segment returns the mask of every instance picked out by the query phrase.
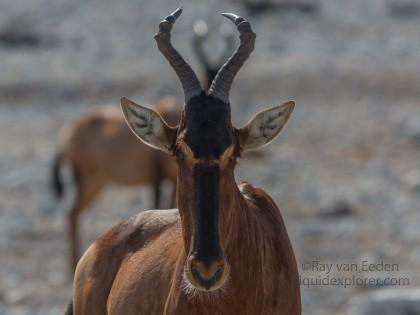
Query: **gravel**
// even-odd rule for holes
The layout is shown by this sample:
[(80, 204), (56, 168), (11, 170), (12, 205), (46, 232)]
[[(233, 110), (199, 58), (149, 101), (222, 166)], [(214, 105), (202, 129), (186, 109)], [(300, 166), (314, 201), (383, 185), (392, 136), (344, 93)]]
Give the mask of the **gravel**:
[[(297, 107), (281, 137), (265, 149), (262, 155), (246, 157), (238, 165), (237, 178), (265, 188), (276, 200), (284, 216), (303, 277), (324, 277), (325, 273), (316, 269), (303, 270), (303, 263), (316, 261), (335, 264), (360, 264), (365, 260), (374, 263), (384, 262), (398, 264), (399, 269), (392, 276), (409, 278), (411, 288), (419, 282), (420, 252), (418, 248), (420, 213), (420, 162), (419, 128), (420, 64), (418, 54), (420, 20), (390, 0), (314, 1), (319, 9), (315, 15), (275, 10), (253, 17), (251, 21), (258, 36), (256, 50), (235, 81), (232, 93), (233, 120), (238, 127), (259, 110), (292, 99), (296, 99)], [(116, 1), (6, 0), (0, 3), (0, 250), (0, 315), (56, 314), (61, 313), (71, 294), (71, 285), (67, 270), (67, 244), (65, 240), (66, 211), (72, 200), (71, 186), (64, 201), (59, 205), (54, 201), (48, 188), (48, 177), (60, 127), (82, 114), (106, 104), (117, 106), (119, 97), (126, 94), (139, 102), (152, 102), (169, 93), (181, 97), (181, 90), (174, 74), (157, 51), (152, 38), (160, 19), (174, 8), (174, 3), (161, 0), (150, 2), (127, 0)], [(111, 225), (151, 205), (150, 189), (109, 187), (83, 216), (82, 232), (85, 247)], [(238, 2), (206, 1), (206, 5), (189, 0), (183, 2), (185, 11), (174, 29), (173, 41), (194, 68), (198, 67), (190, 48), (192, 26), (196, 18), (205, 18), (212, 29), (223, 22), (218, 13), (224, 11), (245, 12)], [(303, 314), (319, 315), (346, 314), (352, 297), (376, 290), (371, 286), (302, 285)], [(332, 277), (386, 277), (384, 272), (344, 272), (334, 268)], [(347, 210), (336, 215), (336, 205), (346, 205)], [(211, 38), (216, 46), (219, 38)]]

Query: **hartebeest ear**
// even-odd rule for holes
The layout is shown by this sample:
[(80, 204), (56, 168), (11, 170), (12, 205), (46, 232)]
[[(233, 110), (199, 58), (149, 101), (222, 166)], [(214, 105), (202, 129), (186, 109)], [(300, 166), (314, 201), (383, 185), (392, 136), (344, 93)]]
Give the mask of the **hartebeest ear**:
[(292, 100), (281, 105), (257, 113), (247, 124), (238, 130), (238, 138), (241, 151), (244, 151), (253, 149), (257, 149), (271, 142), (280, 132), (289, 118), (294, 108), (295, 104)]
[(124, 97), (121, 97), (121, 106), (126, 120), (130, 128), (136, 136), (146, 144), (152, 147), (168, 153), (172, 153), (172, 148), (177, 132), (177, 128), (169, 126), (157, 112), (150, 108), (139, 105)]

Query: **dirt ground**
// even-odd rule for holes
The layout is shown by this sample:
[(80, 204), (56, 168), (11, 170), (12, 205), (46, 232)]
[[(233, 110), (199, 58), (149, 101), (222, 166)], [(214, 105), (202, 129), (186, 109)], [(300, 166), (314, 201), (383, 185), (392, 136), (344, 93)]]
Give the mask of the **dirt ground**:
[[(327, 273), (305, 263), (363, 264), (361, 262), (397, 264), (393, 271), (331, 270), (330, 277), (408, 278), (410, 287), (417, 287), (420, 280), (420, 230), (417, 225), (420, 220), (420, 61), (418, 56), (420, 16), (399, 16), (392, 1), (360, 1), (345, 4), (340, 1), (309, 1), (317, 5), (317, 13), (276, 10), (250, 18), (259, 39), (254, 55), (237, 77), (232, 93), (233, 119), (238, 127), (259, 110), (292, 99), (298, 103), (295, 112), (279, 139), (263, 150), (263, 155), (244, 157), (237, 167), (237, 181), (246, 180), (267, 190), (277, 202), (283, 214), (297, 256), (302, 278), (324, 277)], [(39, 0), (17, 2), (5, 0), (0, 5), (0, 315), (60, 314), (71, 294), (71, 282), (67, 271), (66, 212), (72, 201), (71, 179), (68, 180), (66, 199), (59, 204), (52, 198), (48, 183), (52, 159), (57, 147), (57, 135), (62, 126), (83, 114), (104, 105), (118, 106), (119, 96), (126, 95), (138, 102), (150, 103), (168, 94), (180, 96), (180, 87), (169, 67), (157, 51), (152, 38), (159, 20), (174, 8), (170, 1), (136, 2), (131, 0), (113, 1), (74, 2)], [(109, 187), (83, 216), (82, 228), (85, 247), (111, 225), (151, 205), (150, 189)], [(326, 285), (302, 286), (302, 300), (304, 315), (346, 314), (356, 296), (376, 289), (378, 285), (355, 285), (349, 287)], [(183, 3), (185, 11), (174, 31), (174, 43), (199, 72), (198, 66), (189, 48), (192, 24), (197, 17), (207, 19), (213, 27), (221, 22), (219, 11), (247, 12), (236, 2), (225, 3), (214, 0), (201, 4), (190, 1)], [(18, 29), (20, 41), (11, 45), (1, 35)], [(216, 34), (209, 44), (210, 49), (219, 42)]]

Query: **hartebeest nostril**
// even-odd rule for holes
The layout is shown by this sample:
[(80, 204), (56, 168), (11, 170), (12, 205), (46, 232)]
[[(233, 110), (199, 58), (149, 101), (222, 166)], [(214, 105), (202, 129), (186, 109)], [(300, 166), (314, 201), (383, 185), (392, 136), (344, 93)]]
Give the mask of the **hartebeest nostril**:
[(219, 279), (223, 271), (223, 265), (219, 265), (215, 268), (217, 269), (209, 268), (210, 269), (205, 268), (201, 268), (197, 267), (200, 265), (193, 265), (192, 268), (192, 272), (194, 276), (202, 281), (210, 282), (213, 280), (217, 280), (218, 277)]
[(207, 289), (211, 288), (221, 277), (223, 272), (223, 267), (220, 263), (215, 266), (205, 267), (205, 265), (200, 263), (197, 263), (192, 265), (191, 270), (193, 276), (198, 283)]
[(200, 289), (210, 290), (214, 290), (220, 288), (225, 282), (227, 278), (229, 271), (229, 266), (225, 260), (219, 260), (208, 263), (203, 262), (199, 260), (192, 259), (189, 263), (189, 269), (187, 273), (187, 278), (191, 281), (193, 285)]

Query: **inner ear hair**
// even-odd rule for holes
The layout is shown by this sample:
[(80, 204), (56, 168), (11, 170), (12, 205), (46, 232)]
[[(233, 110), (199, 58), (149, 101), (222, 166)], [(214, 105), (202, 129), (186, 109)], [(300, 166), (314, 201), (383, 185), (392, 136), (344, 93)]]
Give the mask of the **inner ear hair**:
[(141, 141), (150, 146), (164, 151), (170, 153), (172, 151), (176, 136), (177, 131), (177, 127), (172, 127), (168, 125), (158, 112), (150, 108), (139, 105), (124, 97), (121, 97), (121, 106), (126, 120), (130, 128), (133, 132)]
[(237, 131), (238, 139), (241, 151), (252, 149), (256, 149), (269, 143), (278, 135), (286, 123), (293, 111), (295, 105), (294, 101), (290, 101), (281, 105), (259, 112), (244, 126)]

